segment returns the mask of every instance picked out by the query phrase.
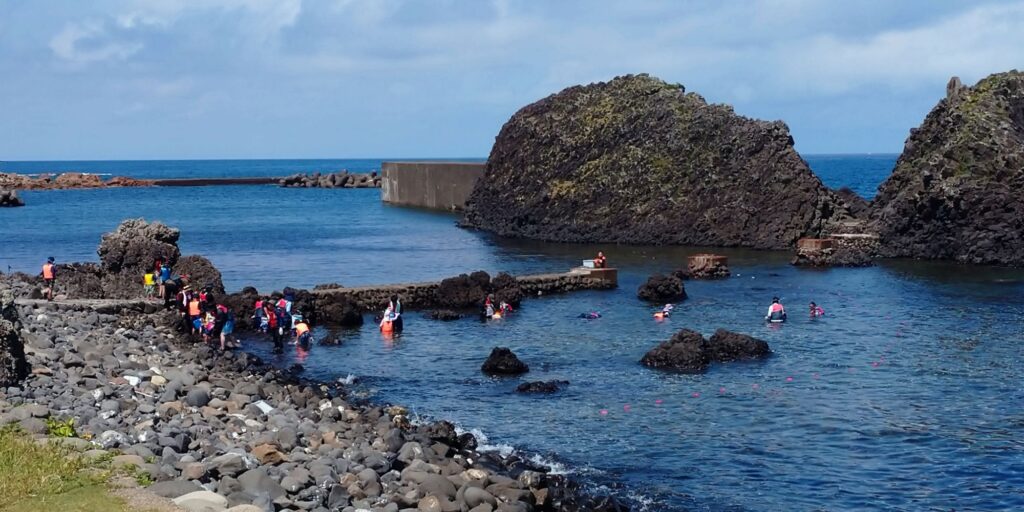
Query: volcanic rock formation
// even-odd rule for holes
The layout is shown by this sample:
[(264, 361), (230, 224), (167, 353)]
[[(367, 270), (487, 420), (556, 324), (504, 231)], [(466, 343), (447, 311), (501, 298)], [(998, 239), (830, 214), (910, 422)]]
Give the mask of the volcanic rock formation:
[(674, 302), (688, 298), (687, 297), (683, 281), (679, 277), (672, 275), (654, 274), (648, 278), (648, 280), (639, 287), (637, 294), (640, 299), (645, 301), (658, 303), (665, 302)]
[(779, 249), (791, 247), (797, 239), (826, 231), (831, 223), (850, 217), (842, 200), (819, 181), (793, 147), (792, 138), (785, 123), (760, 121), (739, 116), (727, 105), (710, 105), (700, 96), (646, 75), (627, 75), (602, 83), (572, 87), (520, 109), (502, 128), (491, 151), (484, 176), (478, 182), (467, 205), (463, 224), (509, 236), (568, 242), (604, 242), (738, 246)]
[(644, 365), (655, 368), (685, 372), (701, 372), (712, 362), (725, 362), (746, 359), (754, 359), (768, 356), (771, 351), (766, 342), (750, 336), (719, 329), (707, 340), (698, 332), (688, 329), (683, 329), (675, 334), (671, 339), (660, 344), (645, 354), (640, 362)]
[(882, 184), (873, 203), (873, 218), (880, 233), (882, 256), (957, 260), (961, 262), (1024, 265), (1024, 73), (1015, 70), (988, 76), (972, 87), (964, 87), (956, 77), (947, 86), (947, 96), (936, 105), (919, 128), (912, 130), (891, 177)]
[(189, 282), (195, 287), (208, 287), (214, 292), (220, 294), (225, 292), (220, 272), (203, 256), (189, 256), (182, 258), (177, 244), (180, 234), (179, 230), (157, 222), (149, 223), (142, 219), (129, 219), (122, 222), (115, 231), (104, 235), (98, 248), (100, 264), (88, 263), (60, 264), (57, 268), (57, 293), (67, 295), (72, 298), (136, 298), (140, 296), (142, 275), (152, 270), (155, 260), (159, 258), (171, 265), (175, 274), (190, 276)]
[(529, 367), (519, 359), (509, 348), (503, 347), (495, 347), (481, 367), (482, 372), (492, 375), (513, 375), (525, 373), (529, 371)]

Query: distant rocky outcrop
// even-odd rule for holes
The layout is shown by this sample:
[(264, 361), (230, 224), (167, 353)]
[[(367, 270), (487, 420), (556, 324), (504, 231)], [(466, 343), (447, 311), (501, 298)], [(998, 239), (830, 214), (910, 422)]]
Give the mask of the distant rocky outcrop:
[(754, 359), (768, 356), (771, 351), (766, 342), (750, 336), (719, 329), (707, 340), (698, 332), (688, 329), (683, 329), (675, 334), (672, 338), (647, 352), (640, 361), (643, 365), (655, 368), (684, 372), (702, 372), (711, 362), (726, 362), (747, 359)]
[(122, 176), (116, 176), (104, 181), (100, 175), (75, 172), (66, 172), (55, 175), (46, 174), (36, 177), (11, 173), (0, 173), (0, 188), (32, 190), (72, 189), (118, 187), (135, 187), (152, 186), (155, 182), (151, 180), (143, 180)]
[(561, 380), (552, 380), (548, 381), (537, 381), (525, 382), (517, 386), (515, 391), (518, 393), (531, 394), (548, 394), (557, 392), (570, 384), (569, 381)]
[(795, 149), (787, 126), (781, 122), (766, 122), (736, 115), (730, 106), (709, 104), (700, 96), (646, 75), (628, 75), (602, 83), (571, 87), (521, 109), (503, 126), (490, 153), (484, 177), (478, 181), (467, 205), (463, 224), (507, 236), (566, 242), (605, 242), (790, 248), (800, 237), (820, 234), (833, 222), (850, 217), (841, 198), (821, 184)]
[(24, 201), (20, 198), (15, 190), (0, 190), (0, 207), (19, 207), (25, 205)]
[(377, 172), (365, 173), (350, 173), (346, 171), (322, 174), (318, 172), (310, 174), (295, 174), (278, 180), (281, 187), (297, 188), (380, 188), (381, 179)]
[(882, 256), (946, 259), (969, 263), (1024, 265), (1024, 73), (1015, 70), (988, 76), (972, 87), (964, 87), (956, 77), (948, 84), (946, 97), (940, 100), (918, 128), (912, 130), (891, 177), (882, 184), (872, 206), (872, 217), (881, 238)]

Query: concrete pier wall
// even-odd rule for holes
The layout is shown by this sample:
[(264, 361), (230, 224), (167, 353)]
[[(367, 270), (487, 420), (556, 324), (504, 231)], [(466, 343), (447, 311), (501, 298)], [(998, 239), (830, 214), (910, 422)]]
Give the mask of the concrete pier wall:
[(382, 167), (382, 200), (386, 203), (450, 211), (462, 210), (478, 179), (483, 175), (485, 163), (443, 162), (383, 162)]

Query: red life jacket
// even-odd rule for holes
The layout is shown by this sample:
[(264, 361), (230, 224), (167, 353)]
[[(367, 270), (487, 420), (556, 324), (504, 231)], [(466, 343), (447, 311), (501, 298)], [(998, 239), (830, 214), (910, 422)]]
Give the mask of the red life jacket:
[(784, 310), (783, 306), (779, 303), (773, 303), (770, 308), (771, 313), (780, 312)]

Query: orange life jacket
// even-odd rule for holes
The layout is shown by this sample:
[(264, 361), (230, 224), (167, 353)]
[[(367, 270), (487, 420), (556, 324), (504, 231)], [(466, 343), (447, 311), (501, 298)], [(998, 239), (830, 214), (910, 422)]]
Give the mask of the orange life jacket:
[(309, 332), (309, 328), (307, 324), (304, 322), (299, 322), (295, 327), (296, 332), (297, 336), (301, 336), (306, 333)]
[(189, 303), (189, 316), (200, 316), (200, 300), (193, 298)]
[(54, 278), (54, 265), (50, 263), (45, 263), (42, 268), (43, 278), (49, 280)]

